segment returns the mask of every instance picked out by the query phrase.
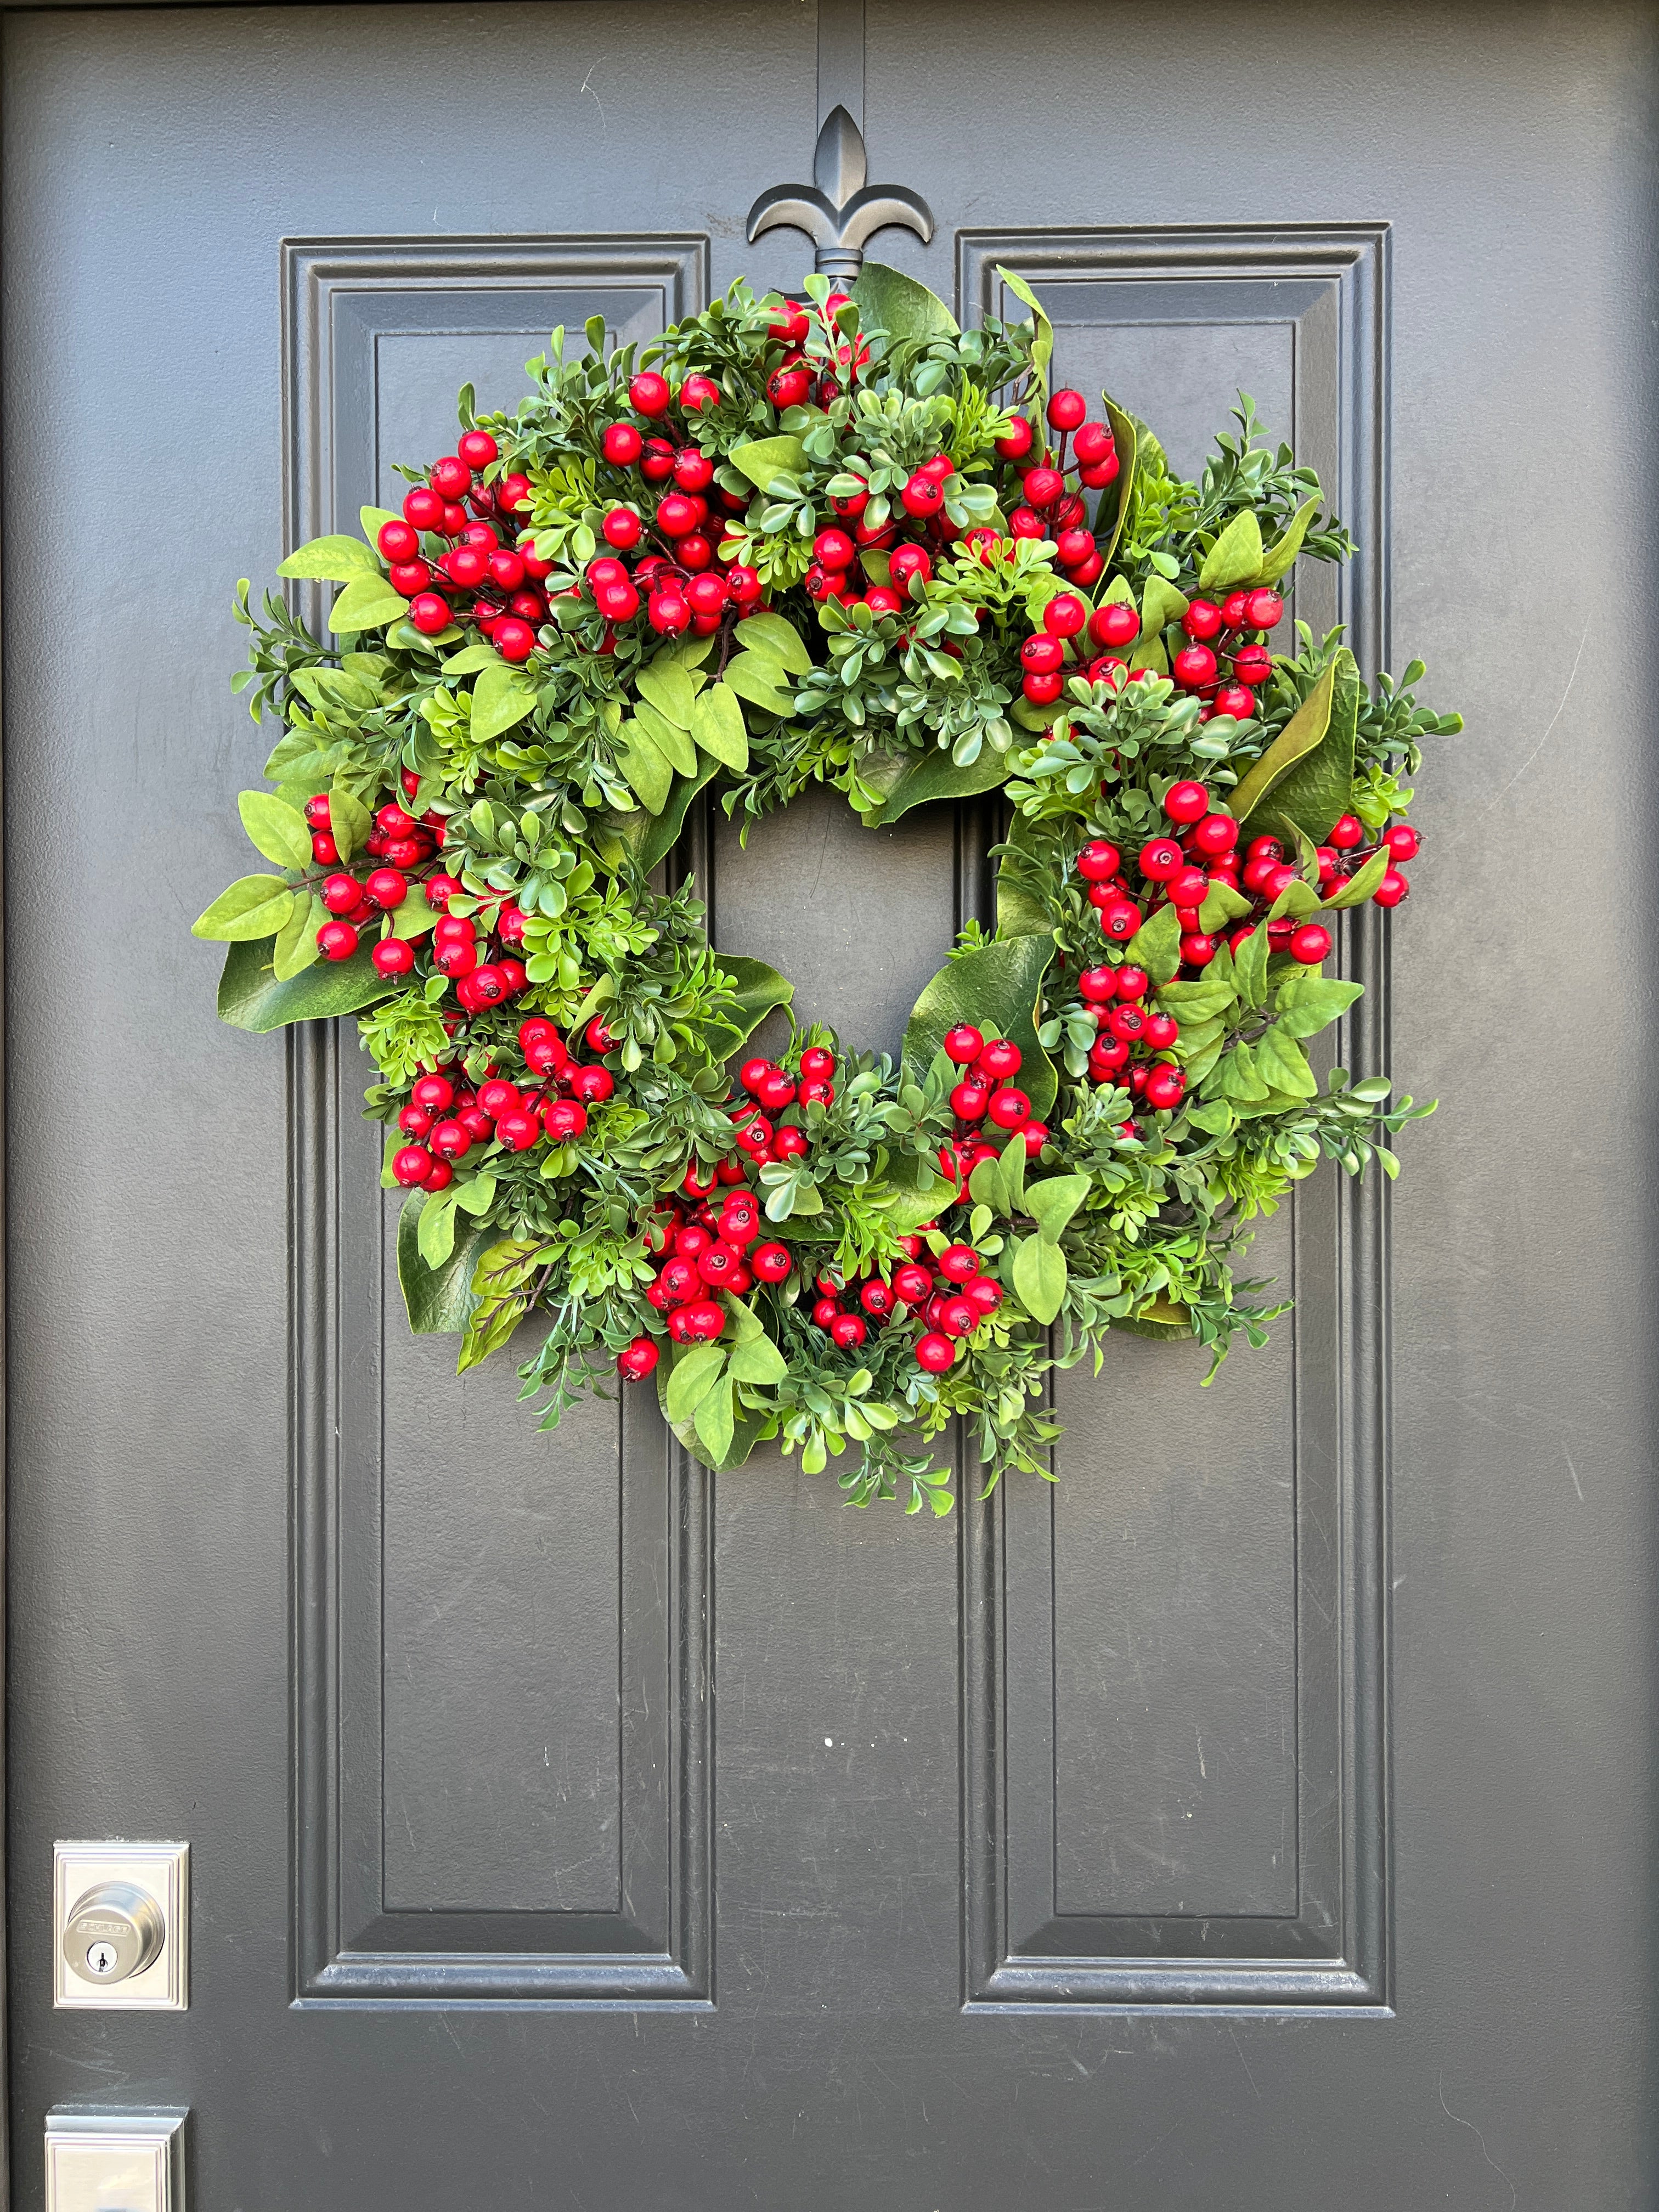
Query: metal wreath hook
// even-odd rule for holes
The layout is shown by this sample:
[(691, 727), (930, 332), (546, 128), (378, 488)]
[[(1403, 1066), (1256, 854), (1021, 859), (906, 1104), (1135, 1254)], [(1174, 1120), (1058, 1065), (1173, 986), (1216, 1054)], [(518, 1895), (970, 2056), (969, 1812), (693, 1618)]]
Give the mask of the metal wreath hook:
[(845, 107), (839, 105), (824, 121), (815, 149), (812, 186), (789, 185), (773, 187), (757, 198), (748, 217), (747, 235), (750, 244), (767, 230), (782, 227), (797, 228), (814, 240), (817, 272), (851, 282), (860, 273), (866, 243), (878, 229), (898, 224), (912, 229), (925, 243), (931, 242), (935, 225), (930, 209), (920, 197), (902, 187), (867, 185), (867, 154), (860, 131)]

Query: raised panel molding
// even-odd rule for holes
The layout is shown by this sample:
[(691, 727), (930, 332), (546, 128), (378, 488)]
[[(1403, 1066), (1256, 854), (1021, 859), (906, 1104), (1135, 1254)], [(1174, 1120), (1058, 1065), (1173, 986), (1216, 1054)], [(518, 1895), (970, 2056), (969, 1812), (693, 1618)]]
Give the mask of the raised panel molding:
[[(608, 1511), (616, 1518), (615, 1680), (595, 1692), (606, 1711), (615, 1698), (614, 1910), (474, 1909), (439, 1900), (399, 1908), (386, 1871), (386, 1331), (406, 1327), (388, 1261), (378, 1130), (362, 1120), (362, 1057), (335, 1024), (289, 1032), (294, 1674), (293, 1740), (294, 2002), (303, 2008), (436, 2004), (705, 2006), (712, 2002), (710, 1483), (644, 1401), (618, 1407)], [(386, 339), (492, 337), (540, 351), (549, 328), (599, 312), (618, 334), (647, 336), (703, 304), (708, 246), (702, 238), (292, 240), (283, 246), (287, 526), (290, 543), (354, 523), (358, 504), (375, 498), (377, 352)], [(561, 1449), (522, 1419), (526, 1455)]]
[[(1389, 1528), (1389, 1304), (1387, 1182), (1357, 1187), (1329, 1165), (1297, 1192), (1293, 1214), (1292, 1540), (1285, 1571), (1294, 1589), (1294, 1910), (1140, 1912), (1062, 1909), (1058, 1848), (1056, 1499), (1048, 1484), (1006, 1482), (987, 1506), (963, 1512), (961, 1534), (964, 1859), (963, 2008), (1280, 2009), (1386, 2017), (1391, 2005)], [(1385, 226), (963, 232), (957, 240), (958, 311), (963, 324), (1008, 311), (997, 268), (1006, 264), (1031, 283), (1058, 323), (1236, 322), (1287, 325), (1296, 442), (1319, 471), (1358, 549), (1340, 579), (1319, 578), (1302, 605), (1317, 629), (1341, 619), (1368, 674), (1387, 663), (1389, 235)], [(1389, 1066), (1389, 919), (1371, 909), (1344, 919), (1343, 966), (1367, 991), (1338, 1035), (1336, 1058), (1365, 1071)], [(1109, 1481), (1105, 1469), (1073, 1469), (1068, 1481)]]

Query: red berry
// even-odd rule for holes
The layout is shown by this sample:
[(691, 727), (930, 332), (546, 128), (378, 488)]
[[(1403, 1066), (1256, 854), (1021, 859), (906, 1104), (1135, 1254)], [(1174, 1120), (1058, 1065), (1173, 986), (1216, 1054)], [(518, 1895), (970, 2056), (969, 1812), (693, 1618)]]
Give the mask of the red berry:
[(1133, 606), (1121, 602), (1109, 602), (1096, 611), (1089, 622), (1089, 635), (1096, 644), (1105, 647), (1121, 647), (1134, 642), (1139, 637), (1141, 627), (1140, 619)]
[(1058, 671), (1045, 673), (1028, 672), (1021, 678), (1024, 695), (1035, 704), (1043, 705), (1050, 704), (1059, 697), (1063, 685), (1063, 675)]
[[(815, 1301), (812, 1309), (812, 1319), (816, 1326), (827, 1331), (842, 1311), (836, 1298), (832, 1293), (826, 1293)], [(819, 1277), (820, 1283), (825, 1279)]]
[(690, 604), (681, 591), (672, 586), (653, 593), (647, 604), (647, 618), (653, 629), (663, 635), (679, 635), (690, 626), (692, 612)]
[(1035, 434), (1030, 419), (1017, 415), (1012, 420), (1007, 432), (995, 441), (994, 450), (1000, 458), (1008, 461), (1017, 461), (1024, 459), (1032, 449)]
[(1184, 857), (1178, 845), (1170, 839), (1155, 839), (1143, 846), (1138, 857), (1138, 866), (1142, 876), (1153, 882), (1166, 883), (1182, 867)]
[(453, 1085), (447, 1077), (436, 1074), (419, 1078), (412, 1087), (411, 1098), (416, 1104), (429, 1111), (441, 1112), (453, 1104), (455, 1095)]
[(1325, 842), (1328, 845), (1340, 850), (1351, 848), (1363, 843), (1364, 836), (1363, 825), (1352, 814), (1345, 814), (1337, 820)]
[(1124, 965), (1116, 970), (1116, 996), (1124, 1000), (1138, 1000), (1145, 999), (1150, 988), (1150, 978), (1146, 970), (1133, 965)]
[(359, 939), (356, 929), (345, 921), (335, 920), (323, 924), (318, 930), (316, 941), (324, 957), (335, 962), (350, 958), (358, 950)]
[(391, 565), (407, 564), (417, 560), (420, 551), (419, 532), (409, 521), (392, 518), (380, 526), (376, 540), (379, 550)]
[(1090, 613), (1085, 603), (1073, 593), (1061, 593), (1048, 600), (1043, 608), (1042, 617), (1044, 629), (1050, 635), (1062, 639), (1075, 636), (1084, 629)]
[(629, 550), (638, 544), (643, 532), (643, 525), (638, 514), (628, 507), (616, 507), (608, 511), (603, 519), (602, 530), (605, 541), (611, 545), (623, 550)]
[(1020, 1048), (1010, 1040), (999, 1038), (988, 1041), (977, 1057), (978, 1069), (998, 1082), (1010, 1078), (1019, 1071), (1023, 1057)]
[(1182, 781), (1173, 784), (1166, 793), (1163, 802), (1164, 811), (1173, 821), (1184, 826), (1197, 823), (1207, 814), (1210, 804), (1209, 794), (1205, 786), (1194, 781)]
[(718, 1338), (725, 1325), (725, 1310), (713, 1299), (703, 1298), (694, 1301), (682, 1310), (683, 1323), (688, 1340), (694, 1342), (712, 1341)]
[(981, 1270), (978, 1253), (970, 1246), (957, 1243), (948, 1245), (937, 1261), (939, 1272), (952, 1283), (964, 1283)]
[(1059, 471), (1046, 465), (1040, 465), (1027, 471), (1021, 481), (1025, 501), (1030, 509), (1038, 514), (1057, 504), (1065, 495), (1065, 478)]
[(854, 554), (854, 541), (845, 532), (832, 526), (819, 532), (814, 540), (813, 548), (815, 556), (823, 566), (832, 570), (846, 570), (850, 565)]
[(458, 455), (444, 457), (434, 464), (429, 473), (432, 485), (446, 501), (453, 503), (465, 498), (472, 485), (472, 471)]
[(682, 410), (688, 412), (698, 412), (707, 407), (717, 405), (722, 395), (720, 386), (712, 378), (702, 374), (695, 374), (684, 379), (678, 396)]
[(1176, 682), (1186, 689), (1196, 690), (1213, 682), (1217, 673), (1216, 656), (1206, 645), (1191, 644), (1176, 653), (1171, 665), (1171, 672)]
[(372, 963), (379, 975), (389, 977), (410, 973), (415, 966), (415, 955), (412, 946), (405, 941), (392, 937), (375, 944), (371, 955)]
[(786, 1279), (792, 1269), (793, 1263), (787, 1249), (780, 1243), (769, 1242), (757, 1248), (750, 1256), (750, 1265), (758, 1279), (769, 1284), (780, 1283)]
[(1253, 718), (1255, 704), (1253, 694), (1243, 684), (1228, 684), (1218, 689), (1212, 703), (1214, 714), (1243, 720)]
[(1186, 1079), (1183, 1071), (1173, 1066), (1160, 1065), (1149, 1074), (1146, 1082), (1145, 1096), (1147, 1104), (1156, 1109), (1169, 1110), (1178, 1104), (1184, 1092)]
[(1119, 971), (1103, 964), (1084, 970), (1079, 977), (1079, 993), (1087, 1003), (1099, 1005), (1109, 1000), (1115, 994)]
[(738, 1079), (741, 1086), (751, 1095), (757, 1096), (760, 1085), (772, 1071), (772, 1062), (757, 1056), (744, 1062), (739, 1071)]
[(410, 1188), (421, 1183), (435, 1164), (432, 1154), (422, 1146), (410, 1146), (400, 1149), (394, 1156), (392, 1163), (393, 1178), (401, 1185)]
[(1249, 627), (1260, 630), (1273, 629), (1283, 617), (1285, 602), (1278, 592), (1269, 588), (1261, 588), (1250, 593), (1247, 601), (1246, 618)]
[(473, 471), (486, 467), (500, 457), (496, 439), (487, 431), (474, 428), (464, 434), (458, 441), (458, 456)]
[(572, 1095), (585, 1103), (603, 1103), (615, 1093), (615, 1079), (611, 1071), (602, 1066), (589, 1064), (571, 1070), (570, 1079)]
[(956, 1356), (956, 1346), (950, 1338), (936, 1332), (928, 1332), (919, 1340), (915, 1349), (915, 1355), (919, 1365), (927, 1372), (937, 1374), (945, 1372), (953, 1364)]
[(1289, 948), (1291, 957), (1299, 963), (1308, 965), (1318, 964), (1329, 954), (1332, 943), (1331, 932), (1320, 923), (1308, 922), (1295, 929), (1289, 940)]
[(605, 460), (614, 465), (630, 466), (640, 459), (643, 442), (641, 433), (635, 425), (617, 422), (609, 426), (604, 433), (602, 448)]
[(981, 1310), (974, 1301), (963, 1293), (944, 1299), (940, 1305), (938, 1316), (939, 1328), (950, 1337), (958, 1338), (969, 1334), (981, 1320)]
[(979, 1030), (967, 1024), (952, 1028), (943, 1040), (943, 1048), (948, 1058), (958, 1066), (968, 1066), (976, 1060), (984, 1045), (984, 1039)]
[(825, 1048), (813, 1047), (804, 1050), (800, 1056), (799, 1067), (802, 1079), (806, 1081), (827, 1081), (835, 1075), (836, 1066), (835, 1055)]
[(422, 592), (411, 601), (408, 611), (408, 618), (416, 629), (425, 635), (435, 635), (450, 626), (451, 612), (447, 601), (435, 592)]
[(408, 892), (407, 880), (399, 869), (386, 866), (373, 871), (368, 878), (365, 888), (368, 899), (383, 909), (392, 909), (404, 902)]
[(1095, 883), (1109, 881), (1118, 874), (1121, 865), (1121, 856), (1117, 848), (1105, 840), (1095, 839), (1085, 843), (1079, 851), (1075, 864), (1077, 872), (1085, 881)]
[(1073, 454), (1081, 466), (1094, 468), (1115, 453), (1114, 434), (1107, 422), (1085, 422), (1077, 431), (1073, 442)]
[(1067, 433), (1077, 430), (1085, 422), (1087, 411), (1086, 402), (1080, 392), (1067, 387), (1054, 391), (1049, 399), (1046, 411), (1048, 422), (1054, 428)]
[(403, 517), (416, 532), (434, 531), (441, 526), (445, 502), (440, 495), (428, 486), (415, 486), (406, 495), (403, 502)]
[(1099, 913), (1100, 926), (1104, 935), (1113, 941), (1125, 941), (1133, 937), (1142, 925), (1142, 915), (1139, 906), (1127, 898), (1117, 898), (1101, 907)]
[(1193, 843), (1197, 849), (1207, 855), (1217, 856), (1231, 851), (1237, 844), (1240, 825), (1230, 816), (1213, 814), (1206, 816), (1197, 823), (1193, 833)]
[(645, 371), (635, 375), (629, 383), (629, 394), (630, 403), (636, 411), (653, 420), (667, 413), (672, 396), (666, 379), (656, 372)]
[(1166, 884), (1166, 892), (1172, 903), (1181, 908), (1197, 908), (1208, 893), (1210, 879), (1202, 867), (1189, 866), (1180, 868)]
[(650, 1335), (642, 1334), (635, 1337), (618, 1356), (617, 1364), (619, 1371), (629, 1379), (641, 1379), (650, 1375), (659, 1363), (659, 1347)]
[(1407, 878), (1399, 869), (1391, 866), (1384, 874), (1373, 896), (1374, 903), (1385, 908), (1395, 907), (1408, 895), (1409, 886)]
[(1188, 637), (1195, 642), (1206, 643), (1218, 635), (1224, 625), (1221, 608), (1206, 599), (1199, 599), (1191, 602), (1182, 620), (1182, 627)]
[(320, 895), (325, 908), (331, 915), (347, 915), (360, 903), (362, 895), (362, 886), (348, 874), (334, 874), (325, 878), (321, 887)]
[(1107, 1031), (1120, 1042), (1132, 1043), (1139, 1039), (1145, 1032), (1147, 1018), (1140, 1005), (1133, 1001), (1120, 1001), (1110, 1007), (1104, 1017)]
[(1020, 659), (1023, 668), (1028, 672), (1044, 676), (1063, 666), (1065, 657), (1065, 647), (1062, 639), (1041, 631), (1026, 638), (1020, 647)]
[(830, 1334), (836, 1346), (843, 1350), (855, 1348), (864, 1344), (868, 1334), (868, 1324), (861, 1316), (849, 1313), (838, 1313), (830, 1326)]
[(988, 1105), (990, 1094), (984, 1086), (970, 1079), (964, 1079), (952, 1088), (949, 1101), (953, 1113), (960, 1121), (975, 1121), (983, 1116)]
[(1014, 1087), (1003, 1087), (994, 1093), (989, 1102), (988, 1118), (999, 1128), (1010, 1133), (1023, 1127), (1030, 1117), (1030, 1101), (1025, 1093)]
[(1402, 822), (1393, 824), (1387, 831), (1382, 841), (1394, 861), (1397, 863), (1408, 861), (1416, 857), (1420, 847), (1419, 834), (1410, 824)]
[(913, 1261), (896, 1268), (892, 1279), (892, 1287), (898, 1298), (908, 1306), (917, 1307), (932, 1293), (933, 1276), (927, 1268)]
[(899, 547), (892, 555), (890, 563), (890, 574), (894, 586), (908, 594), (911, 581), (916, 579), (925, 585), (932, 577), (932, 561), (926, 550), (919, 546), (907, 544)]
[(939, 513), (944, 505), (945, 495), (943, 487), (936, 477), (918, 471), (910, 477), (901, 495), (901, 503), (907, 514), (920, 518), (928, 518)]
[(780, 367), (769, 376), (766, 387), (768, 397), (780, 410), (804, 404), (811, 386), (812, 378), (805, 368), (791, 364)]
[(1232, 657), (1232, 672), (1236, 684), (1254, 688), (1266, 683), (1272, 675), (1273, 666), (1272, 655), (1264, 646), (1247, 646), (1240, 648)]
[(580, 1137), (586, 1132), (588, 1116), (585, 1106), (574, 1099), (560, 1099), (550, 1103), (544, 1110), (543, 1121), (546, 1133), (550, 1140), (558, 1143)]
[(1207, 965), (1214, 957), (1218, 948), (1219, 939), (1206, 933), (1196, 932), (1183, 934), (1178, 942), (1182, 960), (1189, 965), (1200, 968)]

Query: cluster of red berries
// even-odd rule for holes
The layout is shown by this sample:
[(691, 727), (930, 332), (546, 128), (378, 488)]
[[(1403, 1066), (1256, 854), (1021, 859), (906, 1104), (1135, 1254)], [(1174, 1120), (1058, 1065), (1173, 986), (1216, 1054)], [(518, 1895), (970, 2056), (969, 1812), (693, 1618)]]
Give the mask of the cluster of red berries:
[(886, 1278), (876, 1275), (845, 1282), (833, 1270), (818, 1273), (811, 1319), (842, 1349), (854, 1349), (866, 1343), (870, 1329), (919, 1317), (924, 1330), (913, 1348), (917, 1364), (927, 1372), (943, 1373), (954, 1363), (958, 1341), (970, 1334), (1003, 1301), (1001, 1286), (983, 1272), (981, 1256), (972, 1246), (951, 1243), (929, 1267), (922, 1233), (898, 1240), (906, 1258)]
[(1123, 1085), (1153, 1110), (1172, 1109), (1180, 1103), (1187, 1083), (1184, 1071), (1170, 1056), (1180, 1035), (1178, 1024), (1171, 1014), (1147, 1003), (1151, 979), (1145, 970), (1130, 963), (1115, 967), (1103, 963), (1083, 971), (1079, 979), (1079, 995), (1093, 1014), (1098, 1033), (1089, 1055), (1089, 1072), (1097, 1083), (1109, 1081)]
[[(1285, 605), (1278, 592), (1265, 589), (1231, 596), (1221, 607), (1203, 599), (1190, 603), (1182, 626), (1193, 641), (1176, 654), (1171, 670), (1178, 686), (1203, 696), (1200, 722), (1220, 714), (1245, 720), (1255, 713), (1255, 691), (1272, 675), (1272, 657), (1265, 645), (1251, 641), (1279, 623)], [(1035, 703), (1046, 706), (1058, 699), (1067, 678), (1079, 673), (1091, 684), (1104, 681), (1117, 690), (1127, 681), (1149, 679), (1152, 671), (1131, 672), (1121, 651), (1133, 645), (1141, 633), (1141, 618), (1131, 604), (1109, 600), (1092, 612), (1075, 593), (1061, 593), (1048, 601), (1042, 611), (1042, 626), (1021, 647), (1024, 693)]]
[(532, 489), (528, 477), (514, 471), (487, 485), (477, 476), (500, 458), (497, 442), (489, 432), (474, 429), (459, 438), (457, 452), (434, 463), (426, 483), (412, 487), (404, 499), (402, 519), (390, 519), (380, 528), (376, 544), (389, 565), (389, 583), (409, 603), (408, 620), (424, 635), (437, 635), (459, 618), (472, 621), (508, 662), (523, 663), (535, 650), (537, 628), (547, 617), (548, 604), (542, 585), (555, 564), (537, 557), (530, 534), (520, 538), (519, 518), (529, 506)]
[[(357, 951), (362, 930), (394, 912), (405, 901), (411, 880), (435, 859), (446, 818), (434, 810), (418, 820), (394, 800), (379, 807), (364, 848), (365, 859), (380, 862), (361, 878), (341, 869), (329, 793), (316, 793), (307, 801), (303, 812), (311, 831), (313, 864), (330, 872), (316, 885), (331, 920), (319, 927), (316, 942), (325, 958), (344, 961)], [(415, 963), (411, 946), (390, 937), (376, 946), (374, 957), (377, 971), (387, 976), (409, 973)], [(405, 797), (414, 797), (420, 780), (412, 770), (403, 771), (402, 786)]]
[[(1121, 466), (1109, 422), (1088, 421), (1085, 398), (1074, 389), (1059, 389), (1052, 394), (1046, 410), (1047, 424), (1060, 434), (1056, 449), (1038, 448), (1034, 428), (1027, 417), (1015, 417), (1007, 434), (995, 442), (995, 452), (1018, 477), (1019, 498), (1013, 498), (1012, 482), (1005, 489), (1004, 506), (1008, 507), (1008, 535), (1014, 538), (1053, 539), (1060, 569), (1079, 590), (1093, 586), (1104, 565), (1093, 532), (1088, 527), (1084, 492), (1102, 490), (1115, 480)], [(978, 529), (968, 535), (982, 558), (996, 533)]]
[[(431, 1192), (444, 1189), (453, 1179), (453, 1165), (478, 1144), (497, 1140), (514, 1152), (527, 1151), (544, 1139), (558, 1145), (581, 1137), (588, 1128), (588, 1108), (612, 1097), (616, 1081), (610, 1069), (596, 1061), (578, 1062), (551, 1020), (537, 1015), (520, 1024), (519, 1043), (533, 1080), (520, 1085), (493, 1073), (474, 1090), (456, 1073), (435, 1069), (418, 1078), (398, 1117), (398, 1128), (410, 1141), (394, 1154), (392, 1174), (399, 1184)], [(614, 1048), (615, 1039), (597, 1017), (584, 1032), (589, 1048), (601, 1054)]]
[[(1019, 1046), (1005, 1038), (986, 1038), (975, 1026), (965, 1024), (952, 1027), (942, 1042), (948, 1059), (962, 1072), (949, 1097), (956, 1122), (954, 1140), (939, 1148), (940, 1170), (958, 1183), (959, 1194), (965, 1194), (973, 1170), (984, 1158), (998, 1158), (1012, 1134), (1023, 1135), (1028, 1158), (1037, 1158), (1049, 1140), (1049, 1131), (1032, 1113), (1030, 1097), (1012, 1081), (1020, 1070), (1023, 1056)], [(984, 1133), (988, 1127), (1000, 1141), (992, 1142)]]

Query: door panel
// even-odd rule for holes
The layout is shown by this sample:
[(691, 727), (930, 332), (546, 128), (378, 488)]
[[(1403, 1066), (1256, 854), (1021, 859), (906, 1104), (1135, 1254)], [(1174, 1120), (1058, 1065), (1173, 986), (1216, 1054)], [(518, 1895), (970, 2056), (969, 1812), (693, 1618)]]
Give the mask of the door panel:
[[(825, 0), (823, 90), (863, 102), (872, 174), (922, 191), (939, 229), (876, 246), (974, 315), (997, 310), (999, 260), (1028, 274), (1054, 312), (1062, 374), (1114, 390), (1190, 469), (1241, 385), (1326, 476), (1361, 549), (1341, 598), (1317, 575), (1296, 611), (1388, 665), (1391, 623), (1471, 726), (1422, 779), (1427, 848), (1411, 908), (1346, 948), (1371, 990), (1344, 1054), (1449, 1103), (1414, 1138), (1396, 1194), (1306, 1185), (1256, 1247), (1300, 1308), (1202, 1392), (1191, 1352), (1132, 1341), (1059, 1380), (1058, 1487), (1031, 1479), (926, 1530), (769, 1454), (712, 1483), (669, 1446), (649, 1405), (588, 1405), (538, 1437), (499, 1362), (456, 1382), (448, 1341), (406, 1334), (352, 1037), (253, 1038), (218, 1026), (190, 918), (241, 864), (229, 805), (264, 750), (225, 683), (241, 657), (227, 589), (449, 442), (457, 382), (506, 398), (554, 321), (641, 336), (733, 279), (796, 284), (802, 241), (739, 237), (755, 194), (811, 169), (817, 24), (753, 0), (611, 9), (504, 7), (27, 11), (8, 16), (6, 435), (14, 2201), (33, 2212), (44, 2111), (70, 2100), (190, 2104), (195, 2200), (245, 2209), (872, 2207), (875, 2212), (1556, 2206), (1599, 2212), (1650, 2202), (1653, 1583), (1645, 926), (1622, 886), (1641, 879), (1648, 717), (1632, 669), (1656, 567), (1632, 453), (1650, 414), (1654, 33), (1634, 1), (1547, 9), (1196, 6), (1168, 15), (875, 0)], [(958, 922), (984, 910), (992, 809), (921, 816), (873, 836), (817, 795), (748, 836), (717, 816), (690, 843), (718, 943), (787, 968), (804, 1012), (888, 1050)], [(196, 1896), (188, 2012), (52, 2014), (46, 1901), (53, 1836), (189, 1836)], [(1545, 851), (1570, 867), (1573, 937), (1534, 883)]]

